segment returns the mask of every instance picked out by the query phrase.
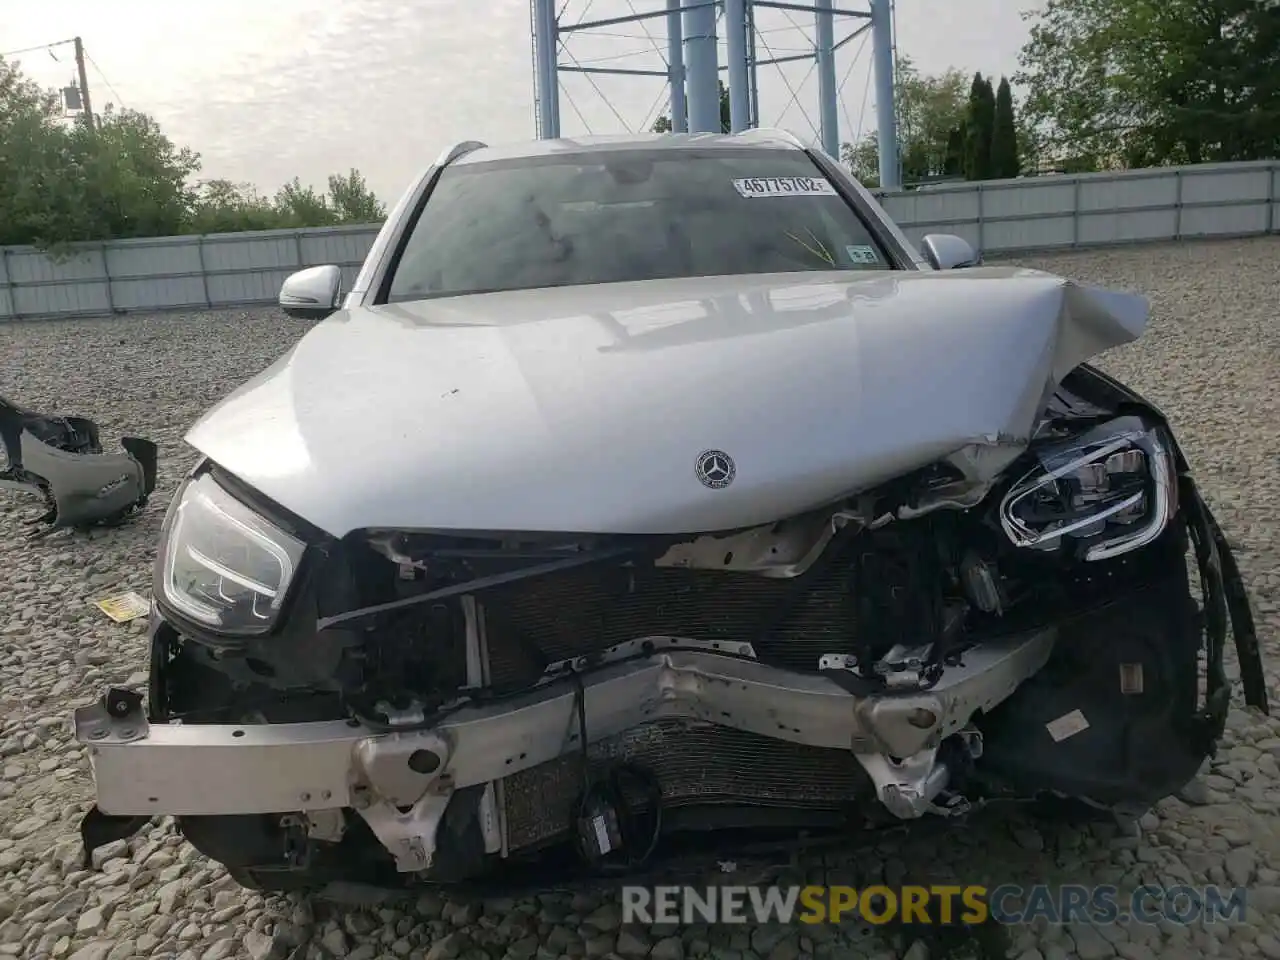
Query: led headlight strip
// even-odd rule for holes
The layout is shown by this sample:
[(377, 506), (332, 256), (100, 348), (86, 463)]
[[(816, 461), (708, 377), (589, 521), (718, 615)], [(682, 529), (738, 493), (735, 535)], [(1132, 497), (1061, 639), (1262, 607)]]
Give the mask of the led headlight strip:
[[(1041, 464), (1024, 475), (1001, 500), (999, 516), (1002, 529), (1016, 547), (1045, 550), (1058, 548), (1066, 537), (1093, 542), (1085, 549), (1085, 561), (1105, 560), (1144, 547), (1159, 537), (1176, 512), (1173, 460), (1169, 449), (1156, 429), (1149, 429), (1135, 417), (1124, 417), (1041, 455)], [(1026, 521), (1023, 509), (1036, 497), (1051, 491), (1056, 496), (1062, 483), (1078, 483), (1096, 509), (1089, 510), (1087, 504), (1078, 508), (1072, 517), (1035, 526)], [(1114, 492), (1109, 489), (1111, 477), (1131, 477), (1143, 472), (1143, 490)], [(1127, 514), (1141, 513), (1141, 524), (1134, 529), (1132, 522), (1124, 522), (1125, 530), (1107, 537), (1108, 527), (1114, 528)]]

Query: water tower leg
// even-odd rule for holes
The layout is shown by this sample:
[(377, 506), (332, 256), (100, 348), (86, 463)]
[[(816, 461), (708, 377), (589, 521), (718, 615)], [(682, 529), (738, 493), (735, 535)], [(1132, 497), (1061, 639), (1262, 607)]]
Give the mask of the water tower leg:
[(874, 61), (880, 182), (881, 189), (892, 190), (901, 188), (900, 166), (898, 156), (895, 103), (891, 0), (870, 0), (872, 19), (872, 46)]
[(824, 151), (833, 158), (839, 158), (838, 99), (836, 80), (832, 0), (815, 0), (815, 29), (817, 68), (819, 83), (819, 109), (822, 146)]
[(721, 132), (716, 24), (715, 7), (709, 3), (700, 2), (688, 7), (684, 13), (684, 35), (689, 123), (690, 132)]
[(746, 130), (749, 126), (750, 98), (747, 64), (747, 29), (746, 0), (724, 0), (724, 22), (726, 31), (730, 104), (730, 131), (736, 133)]
[(683, 55), (682, 0), (667, 0), (668, 48), (670, 100), (672, 131), (678, 133), (688, 132), (688, 111), (685, 92), (686, 74)]
[(533, 0), (535, 13), (533, 17), (537, 90), (539, 102), (539, 139), (554, 139), (560, 137), (558, 73), (558, 43), (555, 4), (555, 0)]

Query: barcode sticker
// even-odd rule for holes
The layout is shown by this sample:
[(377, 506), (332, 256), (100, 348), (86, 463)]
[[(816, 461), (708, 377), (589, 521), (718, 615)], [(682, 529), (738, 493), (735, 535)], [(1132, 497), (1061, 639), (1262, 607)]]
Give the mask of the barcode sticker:
[(733, 181), (734, 186), (741, 196), (748, 198), (759, 197), (800, 196), (836, 196), (836, 190), (830, 182), (824, 179), (815, 177), (780, 177), (778, 178), (759, 178), (737, 179)]

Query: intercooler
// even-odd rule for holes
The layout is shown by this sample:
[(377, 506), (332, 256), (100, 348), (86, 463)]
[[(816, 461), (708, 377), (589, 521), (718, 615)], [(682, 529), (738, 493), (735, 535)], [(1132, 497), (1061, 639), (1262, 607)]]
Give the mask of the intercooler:
[[(798, 579), (776, 579), (724, 571), (599, 565), (517, 582), (481, 595), (491, 684), (522, 685), (535, 680), (549, 663), (601, 651), (619, 643), (649, 636), (666, 636), (729, 644), (752, 643), (760, 661), (783, 667), (814, 671), (822, 654), (855, 652), (858, 614), (852, 580), (857, 564), (834, 557)], [(592, 765), (627, 759), (651, 769), (662, 785), (665, 808), (765, 807), (838, 813), (848, 808), (867, 780), (850, 752), (801, 746), (697, 720), (666, 719), (643, 725), (592, 747)], [(503, 781), (509, 848), (515, 850), (546, 843), (567, 831), (582, 784), (581, 759), (576, 754), (512, 775)]]

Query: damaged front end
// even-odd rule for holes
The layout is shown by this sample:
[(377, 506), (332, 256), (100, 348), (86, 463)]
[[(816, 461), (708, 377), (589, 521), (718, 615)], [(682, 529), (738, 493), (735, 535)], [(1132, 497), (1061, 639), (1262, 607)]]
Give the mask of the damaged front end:
[(378, 529), (333, 540), (214, 469), (197, 470), (172, 505), (157, 571), (149, 708), (119, 692), (75, 714), (75, 738), (90, 749), (99, 807), (84, 823), (88, 847), (135, 830), (143, 817), (175, 814), (187, 839), (246, 883), (281, 888), (341, 878), (459, 882), (566, 850), (594, 871), (638, 869), (663, 835), (741, 826), (840, 830), (867, 820), (959, 815), (983, 800), (1061, 795), (1104, 808), (1148, 805), (1182, 787), (1217, 746), (1230, 704), (1222, 654), (1233, 634), (1246, 703), (1268, 710), (1257, 639), (1233, 552), (1200, 495), (1162, 415), (1112, 380), (1081, 366), (1058, 387), (1028, 449), (994, 480), (976, 478), (959, 455), (841, 503), (749, 531), (671, 536), (438, 535)]
[(81, 528), (119, 523), (143, 508), (156, 486), (158, 451), (155, 442), (130, 435), (121, 439), (122, 453), (105, 453), (100, 441), (98, 425), (79, 416), (48, 416), (32, 412), (0, 396), (0, 432), (6, 457), (4, 469), (0, 471), (0, 487), (41, 497), (47, 509), (29, 523), (40, 527), (31, 534), (35, 540), (62, 528)]

